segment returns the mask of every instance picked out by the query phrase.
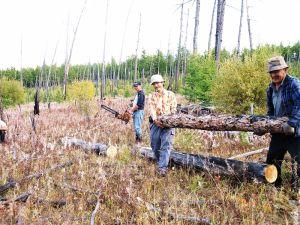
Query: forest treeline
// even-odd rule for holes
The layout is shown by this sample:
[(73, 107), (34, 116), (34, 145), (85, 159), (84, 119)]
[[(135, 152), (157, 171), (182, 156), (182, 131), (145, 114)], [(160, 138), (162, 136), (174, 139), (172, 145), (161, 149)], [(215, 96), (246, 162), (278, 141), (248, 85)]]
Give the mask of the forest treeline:
[[(135, 64), (136, 60), (135, 56), (128, 57), (125, 61), (118, 63), (113, 57), (105, 66), (105, 77), (104, 81), (100, 78), (103, 71), (102, 63), (97, 63), (81, 65), (71, 65), (68, 77), (68, 85), (72, 88), (72, 83), (76, 82), (89, 81), (93, 84), (94, 88), (92, 92), (99, 95), (99, 86), (101, 82), (105, 82), (105, 96), (121, 96), (130, 97), (133, 91), (130, 85), (134, 79), (141, 80), (147, 92), (151, 91), (151, 87), (148, 83), (151, 75), (159, 73), (165, 77), (166, 83), (166, 88), (171, 89), (186, 96), (190, 101), (216, 105), (222, 111), (229, 112), (231, 111), (243, 113), (247, 111), (251, 103), (255, 104), (257, 112), (263, 112), (265, 108), (265, 90), (269, 81), (266, 71), (266, 60), (275, 55), (283, 55), (290, 66), (290, 74), (296, 76), (300, 76), (300, 42), (290, 46), (282, 46), (270, 45), (260, 46), (253, 50), (244, 49), (239, 55), (237, 51), (229, 52), (223, 49), (220, 55), (220, 64), (218, 70), (215, 61), (214, 52), (199, 54), (191, 54), (187, 49), (182, 48), (180, 53), (181, 57), (179, 63), (177, 55), (165, 54), (158, 49), (156, 54), (147, 54), (144, 50), (137, 60), (137, 70), (135, 74)], [(35, 87), (39, 86), (42, 101), (64, 101), (61, 89), (63, 84), (65, 65), (44, 65), (34, 68), (23, 68), (21, 71), (14, 68), (5, 69), (0, 71), (0, 78), (1, 82), (0, 87), (1, 94), (5, 107), (18, 104), (25, 102), (33, 101)], [(19, 93), (20, 98), (13, 96), (13, 92)], [(72, 99), (71, 95), (73, 89), (68, 95), (68, 99)], [(14, 82), (12, 86), (9, 82)], [(19, 85), (15, 84), (19, 81)]]

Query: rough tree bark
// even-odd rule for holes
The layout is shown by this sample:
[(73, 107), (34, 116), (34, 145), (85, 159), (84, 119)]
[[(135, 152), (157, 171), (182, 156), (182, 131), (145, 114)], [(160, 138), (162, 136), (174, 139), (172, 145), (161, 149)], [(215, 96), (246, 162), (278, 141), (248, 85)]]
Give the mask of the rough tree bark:
[[(253, 180), (257, 182), (273, 183), (277, 178), (277, 170), (274, 165), (270, 165), (251, 162), (246, 162), (235, 160), (226, 159), (218, 157), (198, 155), (171, 151), (170, 160), (171, 162), (182, 166), (186, 166), (194, 169), (208, 172), (211, 174), (216, 174), (230, 176), (234, 177), (241, 180)], [(138, 149), (140, 155), (146, 158), (154, 159), (155, 157), (151, 148), (141, 147), (143, 148)]]
[(242, 131), (260, 133), (283, 133), (282, 127), (283, 123), (287, 122), (289, 118), (283, 117), (275, 119), (275, 118), (264, 116), (253, 116), (243, 115), (239, 116), (225, 115), (209, 115), (196, 117), (189, 115), (177, 114), (175, 115), (163, 116), (159, 118), (160, 121), (164, 127), (198, 129), (214, 131)]

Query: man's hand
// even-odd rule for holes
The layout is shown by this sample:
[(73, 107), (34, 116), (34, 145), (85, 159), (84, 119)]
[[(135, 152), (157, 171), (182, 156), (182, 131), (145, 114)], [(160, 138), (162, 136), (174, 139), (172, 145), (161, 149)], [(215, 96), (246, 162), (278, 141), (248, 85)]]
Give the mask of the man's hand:
[(162, 123), (158, 120), (156, 120), (158, 119), (154, 120), (154, 124), (157, 126), (161, 128), (163, 128), (163, 127)]
[(289, 135), (293, 135), (295, 132), (295, 128), (291, 126), (287, 123), (284, 123), (282, 126), (282, 127), (284, 134)]

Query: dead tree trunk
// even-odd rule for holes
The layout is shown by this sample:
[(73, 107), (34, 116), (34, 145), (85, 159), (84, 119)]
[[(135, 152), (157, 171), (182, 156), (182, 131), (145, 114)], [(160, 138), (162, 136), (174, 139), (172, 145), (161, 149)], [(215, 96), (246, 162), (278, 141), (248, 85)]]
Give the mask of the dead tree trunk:
[(93, 143), (87, 142), (83, 140), (74, 138), (73, 138), (66, 137), (61, 140), (64, 145), (69, 147), (74, 146), (79, 147), (85, 150), (91, 151), (97, 154), (98, 155), (102, 155), (110, 157), (115, 157), (117, 153), (117, 149), (116, 148), (112, 146), (108, 146), (104, 144), (98, 143)]
[(138, 53), (139, 41), (140, 37), (141, 21), (141, 13), (140, 16), (138, 31), (138, 35), (136, 47), (135, 60), (135, 68), (134, 77), (134, 81), (138, 80), (137, 79), (138, 71)]
[[(0, 93), (0, 120), (5, 121), (4, 118), (4, 113), (2, 101), (2, 97)], [(1, 94), (1, 89), (0, 92)]]
[(217, 71), (219, 68), (220, 59), (221, 45), (222, 41), (223, 25), (224, 20), (225, 4), (226, 0), (218, 0), (217, 11), (216, 31), (215, 49), (215, 59), (217, 67)]
[(277, 119), (265, 116), (251, 116), (243, 115), (239, 116), (223, 115), (213, 115), (201, 116), (197, 117), (189, 115), (177, 114), (178, 115), (163, 116), (159, 118), (164, 127), (182, 128), (197, 129), (215, 131), (240, 131), (260, 133), (283, 133), (282, 127), (283, 123), (287, 122), (289, 118), (283, 117)]
[(67, 83), (70, 66), (70, 63), (72, 54), (75, 41), (79, 25), (83, 14), (86, 6), (87, 0), (85, 0), (84, 5), (79, 16), (77, 24), (73, 34), (73, 39), (71, 45), (70, 51), (68, 55), (67, 54), (66, 59), (64, 71), (63, 89), (63, 93), (64, 99), (66, 99), (67, 93)]
[[(241, 180), (253, 180), (259, 182), (269, 183), (273, 183), (277, 178), (277, 170), (274, 165), (270, 165), (251, 162), (246, 162), (235, 160), (226, 159), (218, 157), (198, 155), (171, 151), (170, 160), (171, 162), (181, 166), (183, 166), (198, 170), (209, 172), (211, 174), (216, 174), (230, 176), (234, 177)], [(139, 149), (139, 153), (144, 157), (151, 159), (155, 159), (152, 149), (143, 147)]]
[(240, 20), (239, 29), (238, 38), (237, 51), (237, 55), (241, 54), (240, 53), (240, 41), (241, 37), (242, 25), (243, 14), (244, 8), (244, 0), (241, 0), (241, 9)]
[(106, 9), (105, 24), (104, 40), (103, 47), (103, 52), (102, 69), (101, 89), (100, 94), (101, 92), (101, 99), (103, 99), (105, 95), (106, 82), (105, 73), (106, 72), (105, 69), (106, 65), (105, 64), (105, 57), (106, 41), (107, 26), (108, 12), (108, 0), (107, 1)]
[(41, 89), (42, 78), (45, 72), (46, 62), (45, 64), (45, 59), (44, 57), (43, 65), (41, 69), (41, 71), (38, 78), (37, 77), (36, 86), (36, 91), (34, 97), (34, 115), (39, 115), (40, 111), (39, 108), (39, 99), (40, 101), (39, 97), (40, 87)]
[(209, 34), (208, 47), (208, 54), (210, 57), (211, 45), (212, 34), (213, 26), (214, 19), (216, 4), (217, 0), (214, 0), (214, 4), (211, 18), (210, 30)]
[(247, 17), (248, 30), (249, 36), (250, 49), (252, 53), (253, 47), (252, 40), (252, 36), (250, 22), (249, 9), (248, 0), (246, 0)]
[(181, 5), (181, 9), (180, 26), (178, 47), (177, 56), (176, 72), (175, 79), (175, 90), (178, 90), (179, 86), (179, 77), (180, 69), (181, 53), (181, 41), (182, 35), (183, 19), (183, 9), (184, 3), (183, 1)]
[(20, 71), (20, 78), (21, 86), (23, 86), (23, 67), (22, 63), (23, 57), (23, 39), (21, 35), (21, 46), (20, 55), (21, 59), (19, 60), (21, 60)]
[(197, 52), (197, 48), (198, 50), (197, 46), (198, 34), (199, 20), (200, 4), (200, 0), (196, 0), (196, 6), (195, 21), (194, 31), (193, 42), (193, 53), (196, 54)]

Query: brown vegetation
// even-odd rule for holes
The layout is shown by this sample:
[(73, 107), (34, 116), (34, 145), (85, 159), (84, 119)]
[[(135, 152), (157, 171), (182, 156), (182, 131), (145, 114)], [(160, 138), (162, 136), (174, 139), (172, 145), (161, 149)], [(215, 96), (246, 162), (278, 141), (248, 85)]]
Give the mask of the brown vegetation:
[[(19, 108), (6, 110), (5, 116), (9, 129), (6, 142), (0, 146), (1, 156), (0, 185), (6, 184), (10, 180), (20, 180), (29, 175), (39, 173), (57, 165), (72, 161), (72, 165), (17, 184), (15, 187), (0, 195), (0, 224), (69, 224), (90, 224), (92, 213), (95, 209), (97, 202), (99, 207), (95, 215), (95, 224), (189, 224), (180, 217), (170, 218), (169, 214), (208, 219), (214, 224), (287, 224), (291, 222), (289, 199), (290, 195), (288, 182), (285, 183), (286, 190), (278, 191), (271, 185), (250, 183), (200, 172), (172, 167), (167, 177), (160, 177), (155, 174), (155, 164), (132, 155), (131, 151), (134, 141), (133, 127), (131, 123), (126, 124), (107, 112), (94, 108), (88, 118), (77, 109), (75, 105), (63, 104), (58, 105), (53, 104), (50, 111), (45, 104), (40, 106), (40, 115), (35, 116), (35, 132), (30, 121), (33, 105), (26, 105)], [(245, 152), (250, 150), (267, 146), (268, 136), (258, 137), (249, 133), (231, 132), (214, 132), (182, 129), (176, 131), (175, 148), (186, 152), (227, 157)], [(66, 136), (115, 146), (118, 151), (117, 157), (113, 159), (86, 152), (74, 147), (63, 146), (61, 139)], [(119, 111), (124, 111), (129, 100), (120, 99), (106, 100), (105, 104)], [(145, 134), (143, 145), (149, 146), (149, 137), (147, 116), (143, 128)], [(264, 161), (265, 155), (251, 156), (248, 161)], [(30, 193), (25, 202), (12, 200), (25, 193)], [(159, 213), (148, 209), (146, 203), (161, 209)], [(65, 203), (54, 207), (53, 202)]]

